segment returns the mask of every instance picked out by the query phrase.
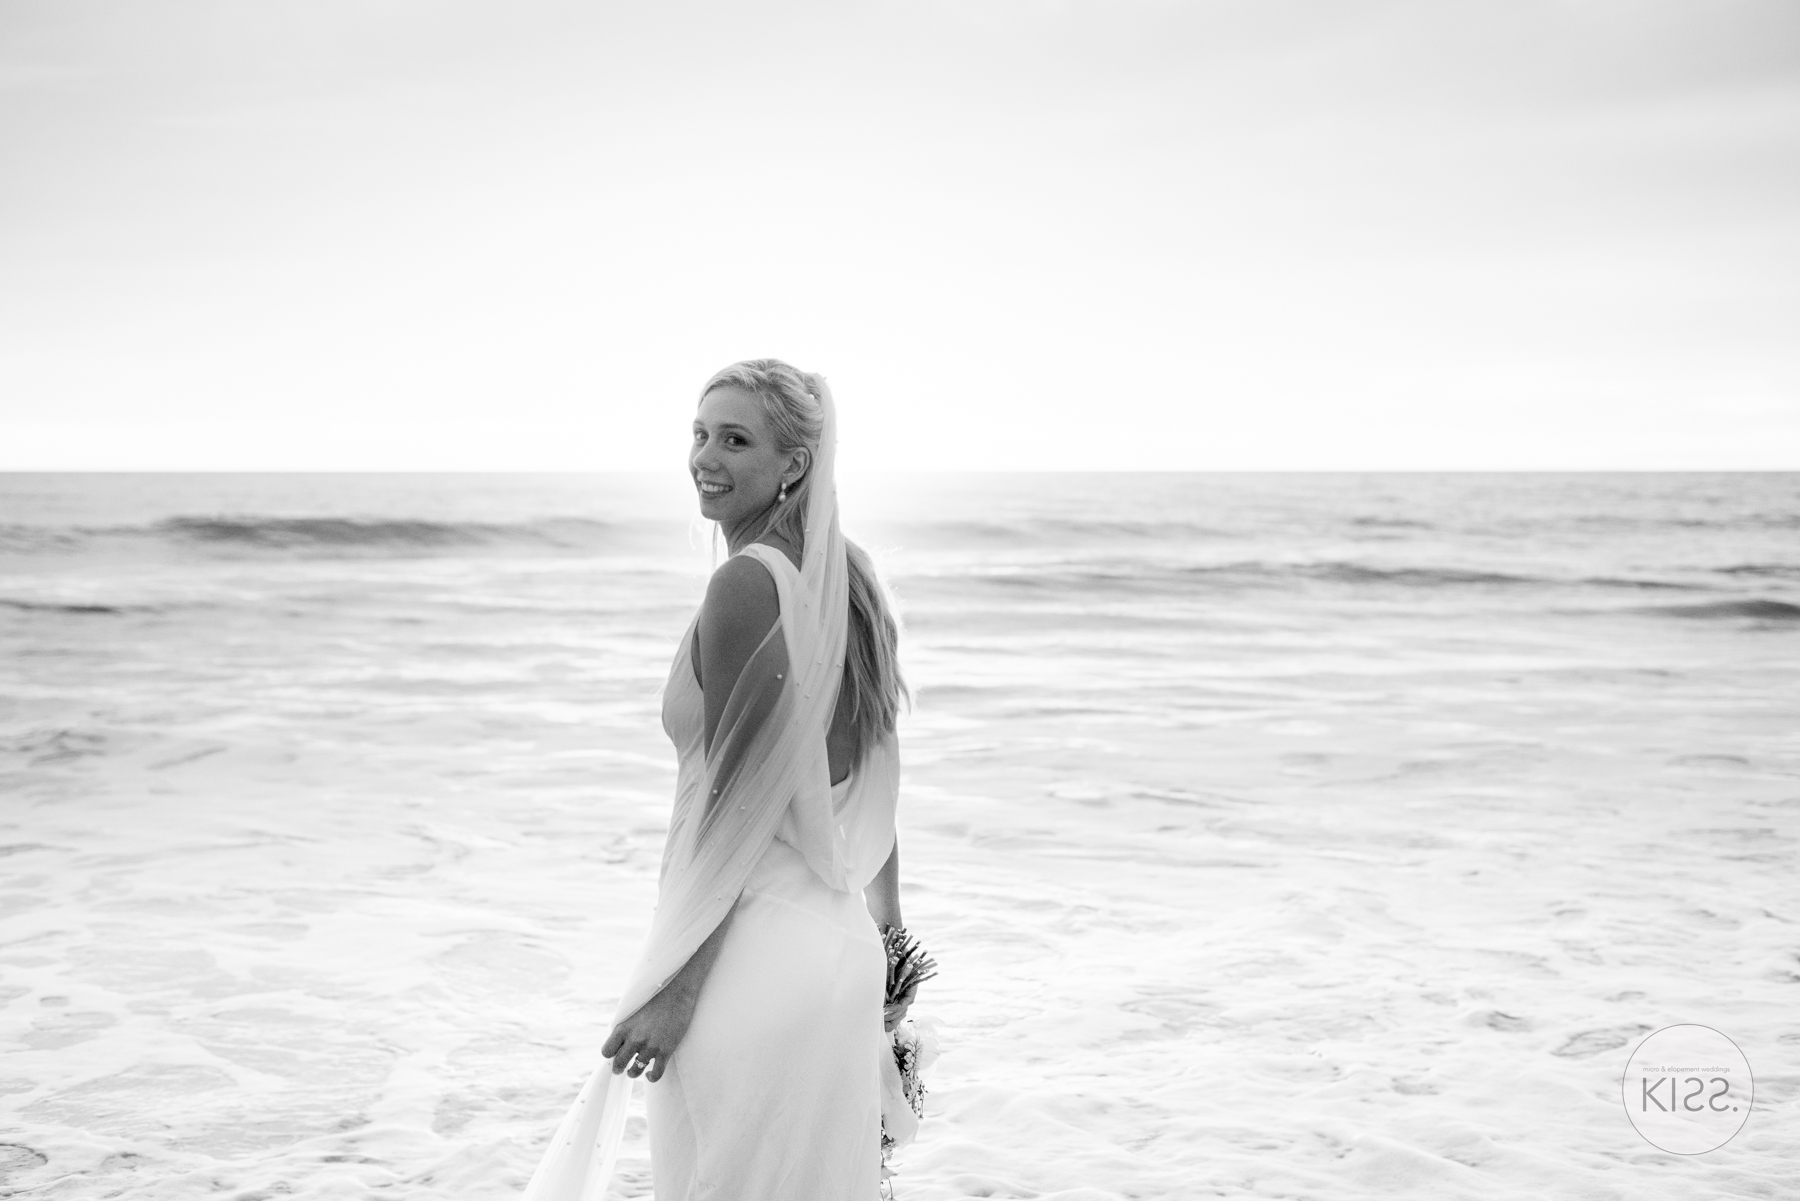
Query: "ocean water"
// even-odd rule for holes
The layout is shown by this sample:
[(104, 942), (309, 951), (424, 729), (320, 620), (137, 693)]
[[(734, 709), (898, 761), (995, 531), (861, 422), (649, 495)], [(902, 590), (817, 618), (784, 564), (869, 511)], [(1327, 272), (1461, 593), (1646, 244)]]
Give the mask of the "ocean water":
[[(1765, 1198), (1800, 1195), (1800, 479), (1797, 475), (885, 476), (845, 483), (845, 530), (873, 550), (900, 606), (914, 707), (904, 722), (901, 833), (906, 918), (942, 966), (915, 1009), (942, 1033), (921, 1136), (901, 1159), (901, 1198)], [(659, 686), (713, 560), (678, 471), (666, 477), (338, 476), (0, 476), (0, 1196), (43, 1198), (501, 1198), (516, 1195), (597, 1052), (651, 907), (675, 764), (659, 724)], [(1748, 1122), (1731, 1144), (1701, 1157), (1660, 1153), (1625, 1120), (1619, 1075), (1646, 1033), (1677, 1022), (1706, 1023), (1738, 1042), (1756, 1075)], [(649, 1195), (648, 1149), (635, 1119), (615, 1195)]]

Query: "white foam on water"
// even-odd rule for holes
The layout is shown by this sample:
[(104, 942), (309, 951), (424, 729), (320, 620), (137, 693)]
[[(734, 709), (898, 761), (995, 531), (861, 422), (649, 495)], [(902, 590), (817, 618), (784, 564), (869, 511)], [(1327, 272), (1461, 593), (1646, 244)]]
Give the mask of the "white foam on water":
[[(1773, 1197), (1790, 1188), (1797, 1135), (1800, 784), (1800, 628), (1781, 615), (1799, 590), (1793, 477), (1565, 478), (1535, 487), (1493, 479), (1092, 480), (1049, 477), (845, 493), (905, 606), (916, 709), (907, 719), (901, 829), (908, 923), (942, 965), (919, 1004), (943, 1035), (919, 1137), (900, 1162), (902, 1198)], [(172, 479), (5, 482), (0, 519), (26, 547), (1, 552), (0, 782), (0, 1189), (35, 1198), (497, 1198), (515, 1195), (588, 1070), (648, 918), (674, 774), (656, 695), (707, 566), (655, 489), (604, 481)], [(1620, 1108), (1620, 1071), (1645, 1034), (1678, 1021), (1714, 1025), (1742, 1047), (1758, 1079), (1755, 1111), (1737, 1139), (1704, 1157), (1668, 1156), (1639, 1139)], [(437, 522), (416, 544), (412, 527), (278, 526), (281, 544), (226, 521), (203, 543), (156, 525), (175, 516)], [(647, 1144), (637, 1119), (614, 1195), (649, 1196)], [(546, 545), (544, 522), (574, 519), (581, 538)], [(88, 528), (155, 530), (82, 543)], [(1736, 608), (1683, 615), (1667, 598)], [(486, 542), (443, 531), (480, 522)]]

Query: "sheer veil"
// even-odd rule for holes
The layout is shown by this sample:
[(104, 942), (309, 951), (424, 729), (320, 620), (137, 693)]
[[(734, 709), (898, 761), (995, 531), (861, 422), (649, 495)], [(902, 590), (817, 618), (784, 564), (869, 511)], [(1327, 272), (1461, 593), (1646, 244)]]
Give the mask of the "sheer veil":
[[(808, 376), (824, 408), (821, 442), (811, 467), (800, 569), (775, 548), (755, 543), (744, 550), (765, 562), (777, 584), (781, 615), (736, 680), (707, 755), (704, 775), (685, 773), (673, 810), (650, 931), (615, 1012), (614, 1023), (631, 1015), (663, 988), (731, 909), (791, 805), (802, 852), (813, 871), (835, 889), (858, 892), (869, 883), (892, 849), (898, 774), (897, 748), (891, 732), (856, 766), (848, 793), (834, 805), (825, 743), (843, 677), (848, 627), (848, 569), (835, 488), (837, 418), (833, 398), (822, 377)], [(614, 1168), (632, 1080), (601, 1063), (561, 1123), (526, 1191), (526, 1201), (601, 1201)], [(692, 670), (686, 653), (677, 653), (672, 673)], [(692, 625), (682, 646), (691, 645)]]

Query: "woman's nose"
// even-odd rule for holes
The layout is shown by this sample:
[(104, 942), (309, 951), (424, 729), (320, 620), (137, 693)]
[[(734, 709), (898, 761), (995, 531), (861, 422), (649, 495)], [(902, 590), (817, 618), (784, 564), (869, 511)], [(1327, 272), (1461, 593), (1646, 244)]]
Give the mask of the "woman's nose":
[(690, 463), (695, 467), (704, 470), (716, 466), (716, 460), (710, 449), (711, 444), (710, 439), (698, 439), (690, 456)]

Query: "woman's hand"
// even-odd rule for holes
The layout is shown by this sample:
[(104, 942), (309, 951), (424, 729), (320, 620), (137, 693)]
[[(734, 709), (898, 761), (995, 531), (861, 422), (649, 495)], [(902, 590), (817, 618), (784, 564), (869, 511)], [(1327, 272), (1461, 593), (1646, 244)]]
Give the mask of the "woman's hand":
[(885, 1005), (883, 1010), (884, 1024), (884, 1031), (891, 1033), (905, 1017), (917, 993), (917, 985), (913, 984), (893, 1004)]
[(720, 949), (736, 909), (736, 902), (687, 962), (653, 998), (615, 1026), (602, 1049), (603, 1056), (612, 1060), (614, 1075), (624, 1072), (633, 1077), (646, 1074), (652, 1084), (662, 1077), (671, 1056), (689, 1029), (701, 990)]
[[(936, 975), (936, 963), (898, 922), (898, 900), (895, 894), (891, 906), (896, 922), (882, 924), (881, 930), (887, 965), (884, 992), (890, 999), (883, 1006), (884, 1028), (890, 1034), (905, 1017), (916, 996), (920, 985)], [(893, 869), (893, 892), (897, 895), (897, 846), (883, 872)]]
[(613, 1060), (613, 1074), (625, 1073), (634, 1078), (642, 1074), (652, 1084), (661, 1078), (673, 1053), (683, 1038), (691, 1022), (697, 997), (672, 982), (631, 1016), (616, 1025), (602, 1049), (603, 1056)]

